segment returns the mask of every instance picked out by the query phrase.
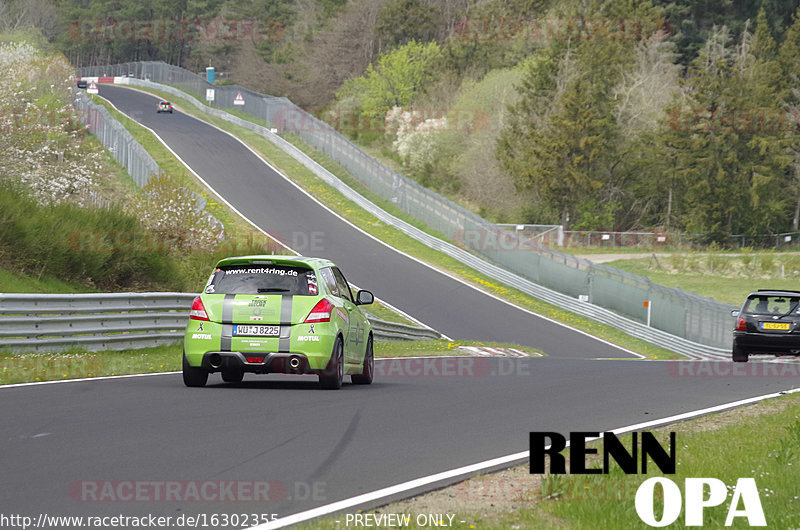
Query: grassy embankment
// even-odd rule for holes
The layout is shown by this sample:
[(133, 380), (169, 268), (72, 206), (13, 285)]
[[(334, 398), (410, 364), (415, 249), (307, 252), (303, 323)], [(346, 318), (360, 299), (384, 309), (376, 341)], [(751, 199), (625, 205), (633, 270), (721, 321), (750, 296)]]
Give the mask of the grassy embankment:
[[(531, 475), (527, 465), (476, 477), (453, 486), (361, 513), (376, 516), (388, 514), (411, 514), (411, 528), (422, 528), (414, 523), (418, 514), (445, 514), (453, 516), (453, 528), (502, 529), (553, 528), (564, 529), (629, 528), (649, 528), (636, 513), (634, 499), (639, 486), (650, 476), (664, 476), (651, 462), (647, 475), (624, 475), (613, 461), (609, 475)], [(789, 395), (652, 430), (664, 447), (668, 447), (670, 430), (676, 432), (677, 472), (667, 477), (676, 483), (685, 497), (684, 479), (691, 477), (707, 477), (722, 480), (727, 487), (727, 497), (720, 506), (705, 508), (703, 523), (706, 528), (723, 528), (738, 478), (754, 478), (768, 527), (778, 529), (800, 528), (800, 489), (796, 486), (800, 461), (800, 394)], [(338, 514), (298, 527), (305, 529), (346, 529), (346, 514)], [(654, 508), (656, 519), (663, 515), (663, 496), (657, 493)], [(601, 468), (601, 456), (587, 458), (587, 468)], [(679, 518), (668, 528), (685, 528), (685, 507)], [(750, 528), (745, 517), (734, 519), (733, 528)], [(623, 444), (630, 449), (630, 436), (623, 436)]]
[(764, 251), (754, 251), (746, 249), (742, 252), (711, 252), (673, 253), (667, 256), (650, 254), (636, 259), (624, 259), (606, 262), (607, 264), (648, 277), (654, 282), (671, 287), (678, 287), (724, 302), (739, 306), (749, 292), (762, 288), (772, 288), (796, 290), (800, 289), (800, 253)]

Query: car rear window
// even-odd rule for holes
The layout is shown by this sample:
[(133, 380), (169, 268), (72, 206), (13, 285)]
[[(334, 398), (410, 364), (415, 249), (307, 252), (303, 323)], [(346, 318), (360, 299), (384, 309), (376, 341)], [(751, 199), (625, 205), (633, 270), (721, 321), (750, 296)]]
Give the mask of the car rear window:
[(749, 297), (744, 307), (744, 312), (751, 314), (765, 314), (782, 315), (791, 313), (798, 314), (798, 301), (800, 301), (800, 297), (792, 296), (761, 295)]
[(305, 267), (276, 265), (238, 265), (218, 268), (213, 273), (205, 289), (206, 294), (254, 294), (265, 293), (316, 296), (318, 292), (317, 280), (314, 271)]

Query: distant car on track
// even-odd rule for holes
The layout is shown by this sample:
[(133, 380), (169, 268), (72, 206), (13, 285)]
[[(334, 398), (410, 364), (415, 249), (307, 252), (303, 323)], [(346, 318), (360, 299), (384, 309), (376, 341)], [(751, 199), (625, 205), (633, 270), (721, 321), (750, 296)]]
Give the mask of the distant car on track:
[(308, 257), (263, 255), (226, 258), (218, 262), (202, 293), (193, 302), (184, 340), (183, 379), (187, 387), (205, 386), (210, 373), (220, 372), (224, 382), (241, 382), (245, 373), (277, 373), (318, 375), (321, 388), (339, 389), (346, 374), (354, 384), (371, 384), (374, 371), (373, 338), (371, 325), (359, 306), (371, 304), (374, 298), (371, 292), (362, 290), (354, 294), (338, 267), (328, 260)]
[(737, 319), (733, 335), (732, 358), (734, 362), (747, 362), (750, 354), (794, 355), (800, 357), (800, 291), (778, 290), (758, 290), (748, 295), (741, 309), (732, 311), (731, 315)]
[(82, 89), (86, 89), (88, 86), (88, 82), (84, 79), (78, 79), (76, 82), (76, 84), (77, 88)]
[(171, 103), (165, 100), (162, 100), (158, 103), (157, 108), (157, 113), (166, 112), (173, 113), (173, 107)]

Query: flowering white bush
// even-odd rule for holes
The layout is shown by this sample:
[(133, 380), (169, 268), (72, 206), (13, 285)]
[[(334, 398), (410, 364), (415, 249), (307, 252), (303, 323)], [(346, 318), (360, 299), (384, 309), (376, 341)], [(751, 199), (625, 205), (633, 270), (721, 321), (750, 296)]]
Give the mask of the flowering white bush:
[(446, 117), (425, 119), (421, 112), (413, 111), (405, 111), (399, 107), (395, 107), (386, 113), (386, 129), (396, 131), (396, 137), (392, 147), (400, 156), (405, 166), (418, 172), (434, 162), (441, 148), (439, 141), (442, 135), (440, 133), (447, 130), (448, 124)]
[(210, 251), (216, 249), (225, 236), (219, 221), (205, 212), (196, 208), (197, 197), (189, 190), (179, 185), (173, 178), (166, 174), (152, 176), (144, 188), (145, 196), (131, 207), (131, 212), (138, 217), (146, 228), (159, 234), (163, 241), (174, 251)]
[[(102, 148), (87, 140), (86, 131), (71, 103), (72, 67), (63, 56), (43, 56), (31, 45), (24, 43), (0, 44), (0, 67), (5, 73), (0, 79), (0, 177), (20, 182), (29, 187), (40, 203), (47, 204), (68, 201), (84, 206), (107, 202), (98, 194), (97, 184), (105, 168), (102, 157)], [(145, 227), (158, 233), (165, 246), (173, 250), (210, 250), (216, 248), (224, 234), (218, 220), (195, 207), (196, 197), (192, 193), (176, 184), (169, 176), (154, 176), (144, 189), (145, 195), (128, 208), (142, 221)]]
[(75, 111), (69, 103), (71, 97), (70, 80), (71, 67), (63, 56), (42, 57), (32, 45), (25, 43), (0, 43), (0, 68), (3, 72), (0, 82), (0, 177), (18, 181), (28, 185), (41, 203), (55, 203), (69, 200), (83, 205), (93, 193), (97, 176), (102, 167), (101, 154), (87, 143)]

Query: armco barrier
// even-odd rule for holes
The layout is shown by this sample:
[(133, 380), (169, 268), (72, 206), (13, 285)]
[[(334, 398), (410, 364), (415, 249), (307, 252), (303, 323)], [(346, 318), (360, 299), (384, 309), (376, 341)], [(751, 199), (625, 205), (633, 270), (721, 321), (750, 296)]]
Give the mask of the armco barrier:
[(390, 322), (382, 320), (370, 315), (368, 318), (372, 326), (374, 339), (382, 341), (397, 341), (420, 340), (436, 340), (441, 338), (441, 334), (430, 328), (420, 327)]
[[(712, 326), (706, 321), (689, 317), (682, 305), (670, 303), (668, 295), (654, 304), (653, 314), (665, 313), (664, 321), (678, 326), (667, 331), (651, 327), (593, 303), (579, 301), (576, 294), (571, 296), (543, 286), (517, 274), (517, 267), (503, 268), (470, 253), (461, 248), (430, 235), (388, 213), (363, 197), (292, 144), (268, 129), (218, 109), (211, 108), (173, 87), (130, 78), (126, 80), (126, 84), (160, 90), (191, 104), (207, 113), (258, 133), (309, 169), (325, 182), (388, 225), (392, 226), (433, 249), (440, 251), (488, 276), (556, 306), (619, 329), (635, 337), (691, 358), (730, 355), (730, 350), (723, 346), (730, 342), (730, 331), (733, 325), (729, 312), (736, 307), (700, 297), (700, 302), (715, 306), (705, 313), (706, 319), (711, 313), (717, 319), (720, 306), (726, 310), (725, 326), (716, 325)], [(555, 278), (564, 278), (557, 273), (579, 275), (579, 282), (572, 278), (566, 282), (572, 288), (580, 287), (582, 281), (591, 286), (601, 284), (593, 289), (600, 296), (606, 290), (613, 294), (615, 284), (610, 281), (607, 290), (602, 286), (606, 279), (624, 271), (603, 265), (587, 268), (588, 261), (582, 260), (574, 267), (567, 267), (549, 272)], [(713, 341), (717, 346), (702, 344), (683, 338), (680, 326), (693, 327), (699, 330), (714, 330)], [(538, 254), (526, 255), (521, 252), (505, 251), (511, 254), (505, 262), (520, 261), (520, 269), (531, 264), (525, 260), (541, 259)], [(645, 289), (643, 293), (658, 292), (675, 293), (681, 291), (660, 286), (642, 278), (649, 290)], [(544, 274), (559, 265), (549, 260), (539, 269)], [(607, 270), (606, 276), (595, 277), (595, 270)], [(562, 260), (577, 260), (578, 258), (564, 254)]]
[[(173, 343), (182, 340), (188, 319), (188, 311), (196, 293), (95, 293), (89, 294), (0, 294), (0, 349), (35, 351), (54, 351), (75, 347), (92, 351), (134, 349)], [(393, 323), (370, 317), (375, 340), (414, 340), (437, 339), (441, 336), (432, 329)]]

